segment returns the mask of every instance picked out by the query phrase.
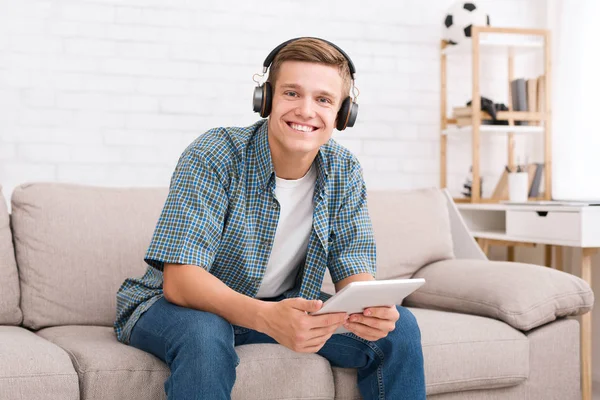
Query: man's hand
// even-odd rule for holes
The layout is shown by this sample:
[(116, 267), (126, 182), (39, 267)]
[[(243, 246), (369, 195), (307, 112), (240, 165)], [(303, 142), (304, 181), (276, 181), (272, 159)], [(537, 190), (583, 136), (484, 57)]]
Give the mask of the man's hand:
[(308, 300), (301, 298), (283, 299), (278, 302), (268, 303), (262, 316), (265, 323), (264, 332), (281, 344), (296, 352), (315, 353), (319, 351), (339, 326), (343, 324), (347, 318), (347, 313), (332, 313), (315, 316), (308, 314), (319, 310), (323, 304), (321, 300)]
[(366, 340), (375, 341), (387, 336), (389, 332), (394, 331), (396, 322), (399, 318), (399, 314), (395, 305), (390, 307), (370, 307), (364, 310), (363, 314), (352, 314), (344, 326), (348, 330), (358, 336)]

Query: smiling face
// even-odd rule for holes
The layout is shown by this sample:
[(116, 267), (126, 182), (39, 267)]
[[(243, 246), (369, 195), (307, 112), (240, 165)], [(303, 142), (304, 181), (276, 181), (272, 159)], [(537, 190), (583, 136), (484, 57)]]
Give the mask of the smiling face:
[(286, 61), (281, 64), (273, 91), (272, 108), (268, 123), (269, 142), (273, 159), (284, 160), (310, 159), (310, 164), (314, 159), (320, 147), (329, 140), (336, 123), (337, 114), (343, 99), (341, 98), (343, 82), (337, 67), (317, 63), (297, 61)]

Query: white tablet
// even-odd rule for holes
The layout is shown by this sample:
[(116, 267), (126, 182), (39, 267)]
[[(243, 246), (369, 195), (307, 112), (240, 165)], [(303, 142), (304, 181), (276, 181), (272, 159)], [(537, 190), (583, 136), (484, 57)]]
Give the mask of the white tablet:
[[(396, 279), (376, 281), (362, 281), (350, 283), (325, 302), (320, 310), (310, 315), (318, 315), (339, 312), (345, 312), (349, 314), (361, 313), (368, 307), (399, 305), (406, 297), (419, 288), (425, 283), (425, 279), (421, 278), (416, 278), (412, 279)], [(341, 333), (348, 332), (342, 325), (335, 332), (336, 334)]]

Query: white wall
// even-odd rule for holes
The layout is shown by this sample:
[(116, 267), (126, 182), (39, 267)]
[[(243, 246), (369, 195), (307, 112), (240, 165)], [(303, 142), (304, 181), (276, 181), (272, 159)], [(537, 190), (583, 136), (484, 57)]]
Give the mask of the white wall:
[[(368, 185), (372, 188), (405, 188), (439, 185), (439, 36), (445, 11), (452, 0), (375, 1), (367, 7), (363, 1), (243, 1), (135, 0), (55, 1), (11, 0), (0, 2), (0, 180), (8, 197), (15, 185), (28, 181), (57, 181), (104, 185), (166, 185), (181, 150), (200, 133), (214, 126), (250, 124), (258, 118), (251, 110), (252, 75), (261, 69), (262, 62), (271, 49), (288, 38), (303, 35), (320, 36), (336, 42), (350, 54), (358, 69), (356, 84), (361, 91), (359, 120), (354, 128), (333, 134), (335, 138), (357, 154), (363, 164)], [(480, 1), (490, 12), (493, 25), (514, 26), (539, 26), (540, 1), (512, 0), (499, 2)], [(450, 183), (457, 194), (469, 168), (469, 141), (460, 139), (450, 144)], [(470, 100), (469, 62), (452, 66), (450, 73), (453, 106)], [(484, 169), (494, 174), (500, 173), (504, 147), (484, 140)], [(489, 86), (504, 89), (506, 64), (492, 64), (484, 70)], [(491, 178), (484, 183), (487, 191), (492, 182)]]

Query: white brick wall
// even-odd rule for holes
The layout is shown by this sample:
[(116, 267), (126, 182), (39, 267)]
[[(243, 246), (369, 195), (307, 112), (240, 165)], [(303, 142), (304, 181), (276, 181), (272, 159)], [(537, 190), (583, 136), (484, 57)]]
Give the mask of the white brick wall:
[[(185, 0), (65, 0), (58, 2), (43, 0), (8, 0), (0, 3), (0, 181), (8, 197), (15, 185), (28, 181), (58, 181), (105, 185), (167, 185), (178, 157), (187, 144), (204, 131), (218, 125), (249, 125), (258, 118), (251, 110), (252, 75), (260, 71), (263, 60), (272, 48), (287, 38), (304, 35), (321, 36), (336, 42), (352, 56), (358, 70), (356, 83), (361, 92), (359, 118), (355, 128), (333, 134), (336, 139), (358, 155), (363, 164), (369, 188), (405, 188), (439, 185), (439, 42), (443, 13), (453, 0), (413, 0), (372, 2), (368, 7), (363, 1), (264, 1), (260, 3), (234, 0), (205, 2)], [(495, 26), (542, 26), (545, 21), (545, 4), (540, 0), (479, 1), (488, 9)], [(467, 138), (452, 138), (449, 151), (452, 190), (457, 194), (469, 166), (470, 146)], [(469, 69), (453, 64), (450, 72), (453, 106), (470, 99)], [(484, 140), (484, 171), (495, 175), (504, 158), (502, 138)], [(484, 71), (491, 90), (504, 94), (506, 65), (489, 64)]]

